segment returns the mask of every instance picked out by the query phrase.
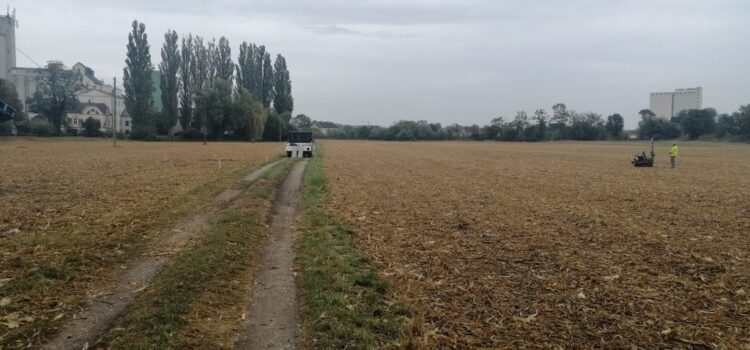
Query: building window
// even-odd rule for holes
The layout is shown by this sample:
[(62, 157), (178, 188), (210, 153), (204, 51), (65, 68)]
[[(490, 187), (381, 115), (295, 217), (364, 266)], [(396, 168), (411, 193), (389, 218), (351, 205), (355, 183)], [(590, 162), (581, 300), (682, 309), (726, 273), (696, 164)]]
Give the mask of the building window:
[(129, 121), (125, 121), (125, 126), (128, 127), (129, 125)]

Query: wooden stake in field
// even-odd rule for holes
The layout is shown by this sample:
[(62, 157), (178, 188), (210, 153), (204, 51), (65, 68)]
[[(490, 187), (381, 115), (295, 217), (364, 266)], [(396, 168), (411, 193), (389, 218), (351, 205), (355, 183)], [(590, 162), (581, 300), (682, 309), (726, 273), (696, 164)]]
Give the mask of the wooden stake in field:
[(113, 147), (116, 147), (116, 126), (117, 106), (117, 95), (116, 88), (117, 84), (116, 81), (116, 77), (114, 77), (113, 80), (113, 114), (112, 125), (113, 143)]

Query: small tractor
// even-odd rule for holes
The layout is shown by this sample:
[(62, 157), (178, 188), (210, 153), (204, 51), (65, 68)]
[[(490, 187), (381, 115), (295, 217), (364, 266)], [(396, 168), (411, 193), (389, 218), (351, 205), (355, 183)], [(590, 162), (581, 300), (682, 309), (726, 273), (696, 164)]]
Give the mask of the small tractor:
[(286, 146), (286, 151), (287, 157), (313, 157), (315, 149), (313, 134), (311, 131), (293, 131), (289, 133), (289, 137)]
[(652, 137), (651, 144), (651, 153), (649, 158), (644, 150), (641, 154), (636, 154), (631, 162), (635, 167), (653, 167), (655, 157), (654, 146), (654, 140)]

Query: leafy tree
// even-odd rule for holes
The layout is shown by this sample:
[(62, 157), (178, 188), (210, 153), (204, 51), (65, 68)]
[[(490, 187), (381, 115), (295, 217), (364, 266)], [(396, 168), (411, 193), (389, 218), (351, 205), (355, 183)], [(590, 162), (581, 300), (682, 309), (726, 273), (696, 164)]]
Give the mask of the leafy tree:
[(59, 128), (55, 129), (50, 122), (46, 118), (37, 116), (31, 119), (29, 123), (29, 130), (32, 134), (40, 136), (47, 136), (55, 134), (59, 134)]
[(236, 67), (237, 75), (237, 84), (238, 86), (246, 89), (250, 94), (257, 93), (254, 89), (253, 84), (253, 75), (255, 63), (254, 57), (255, 45), (251, 43), (243, 42), (240, 46), (238, 61)]
[(604, 124), (601, 115), (593, 112), (578, 114), (580, 113), (572, 114), (571, 119), (570, 132), (572, 140), (597, 140), (602, 138), (602, 134)]
[[(192, 128), (200, 129), (204, 136), (208, 133), (206, 129), (207, 111), (211, 108), (206, 104), (210, 103), (209, 97), (210, 93), (211, 65), (210, 59), (211, 54), (208, 48), (204, 43), (202, 37), (196, 36), (194, 39), (193, 48), (194, 52), (193, 56), (191, 76), (195, 107), (193, 111), (193, 116), (191, 124)], [(203, 105), (199, 106), (200, 102)]]
[(234, 113), (237, 118), (237, 127), (236, 135), (243, 139), (254, 141), (262, 139), (266, 122), (268, 118), (268, 110), (263, 107), (261, 103), (257, 101), (247, 89), (240, 86), (237, 90), (235, 100), (235, 111)]
[(292, 119), (292, 124), (296, 129), (301, 130), (308, 130), (310, 129), (312, 125), (312, 121), (309, 117), (304, 114), (299, 114)]
[(503, 129), (504, 123), (503, 117), (497, 117), (492, 119), (490, 125), (485, 128), (485, 138), (492, 140), (497, 140), (501, 135)]
[[(652, 113), (641, 113), (642, 119), (639, 123), (638, 133), (640, 139), (648, 139), (652, 138), (657, 139), (669, 139), (678, 138), (681, 134), (681, 133), (677, 125), (667, 120), (655, 117)], [(649, 112), (649, 110), (644, 110)]]
[(132, 31), (128, 36), (127, 55), (123, 83), (125, 95), (125, 107), (133, 122), (133, 131), (131, 135), (136, 138), (145, 138), (154, 137), (156, 130), (152, 117), (153, 109), (153, 91), (152, 74), (153, 68), (149, 51), (149, 47), (145, 24), (133, 20), (132, 25)]
[(280, 53), (276, 58), (274, 65), (274, 110), (279, 113), (287, 113), (291, 114), (293, 110), (293, 102), (291, 81), (290, 76), (285, 59)]
[(525, 135), (524, 131), (529, 127), (529, 119), (527, 113), (524, 111), (517, 111), (514, 121), (510, 122), (510, 127), (515, 130), (514, 136), (514, 140), (518, 141), (522, 141), (525, 139)]
[(263, 79), (264, 71), (263, 64), (264, 58), (267, 53), (264, 45), (260, 45), (255, 47), (252, 58), (253, 62), (252, 81), (252, 88), (251, 92), (256, 98), (262, 101), (263, 99)]
[(271, 104), (274, 99), (274, 69), (271, 61), (270, 54), (266, 52), (263, 56), (262, 67), (263, 67), (262, 72), (262, 84), (260, 94), (260, 101), (265, 108), (270, 108)]
[(717, 114), (715, 110), (711, 108), (707, 108), (705, 109), (694, 109), (681, 111), (678, 115), (672, 118), (672, 122), (679, 124), (684, 132), (688, 135), (689, 139), (693, 140), (696, 139), (702, 135), (714, 132), (716, 127), (716, 116)]
[(16, 111), (13, 120), (0, 123), (0, 129), (7, 130), (8, 134), (14, 127), (19, 132), (28, 132), (28, 117), (22, 109), (22, 103), (19, 99), (15, 85), (11, 82), (0, 78), (0, 100), (6, 103)]
[(216, 78), (231, 82), (233, 77), (234, 69), (234, 65), (232, 61), (231, 54), (231, 50), (228, 39), (222, 36), (219, 40), (218, 44), (215, 49), (214, 57), (216, 69)]
[(291, 113), (287, 112), (283, 113), (280, 113), (275, 110), (269, 114), (266, 122), (263, 133), (263, 139), (269, 141), (278, 141), (286, 139), (288, 135), (290, 121), (291, 117)]
[(213, 37), (211, 40), (206, 42), (205, 51), (206, 49), (207, 77), (206, 84), (204, 87), (206, 90), (212, 88), (212, 83), (217, 79), (218, 65), (217, 67), (218, 62), (216, 58), (217, 50), (217, 45), (216, 41)]
[(750, 104), (740, 106), (738, 110), (733, 115), (737, 122), (738, 129), (738, 133), (747, 137), (750, 137)]
[(642, 118), (649, 117), (655, 117), (656, 115), (649, 109), (643, 109), (638, 112), (638, 113)]
[(622, 116), (616, 113), (607, 117), (607, 121), (605, 126), (607, 133), (611, 136), (615, 138), (619, 138), (622, 136), (622, 132), (624, 127), (624, 120)]
[(83, 122), (84, 136), (90, 137), (101, 136), (101, 124), (100, 120), (91, 117), (87, 117)]
[(570, 117), (570, 113), (567, 109), (566, 105), (562, 103), (558, 103), (552, 106), (553, 112), (550, 128), (556, 135), (555, 139), (562, 139), (567, 137), (566, 132), (566, 128), (569, 122)]
[(726, 113), (720, 115), (717, 120), (717, 137), (724, 137), (739, 134), (739, 121), (736, 117), (736, 113), (731, 115)]
[(544, 109), (539, 109), (535, 111), (533, 119), (536, 121), (535, 131), (533, 134), (534, 139), (538, 141), (546, 139), (548, 114)]
[(180, 54), (178, 46), (178, 36), (176, 32), (169, 30), (165, 35), (165, 41), (161, 51), (162, 62), (159, 64), (160, 76), (161, 101), (163, 106), (161, 123), (159, 125), (162, 132), (167, 131), (171, 132), (171, 129), (177, 122), (179, 112), (178, 108), (179, 104), (178, 97), (179, 84), (178, 77), (178, 72), (180, 69), (182, 56)]
[(50, 61), (47, 65), (44, 74), (40, 76), (38, 83), (37, 90), (29, 101), (30, 111), (40, 114), (48, 120), (53, 129), (52, 133), (59, 134), (65, 121), (66, 112), (77, 108), (79, 103), (75, 93), (82, 88), (81, 78), (77, 71), (66, 70), (61, 62), (57, 61)]
[(243, 42), (240, 47), (237, 68), (237, 75), (238, 85), (247, 89), (256, 99), (262, 103), (265, 108), (270, 108), (272, 102), (274, 98), (274, 68), (271, 62), (270, 54), (266, 50), (265, 45), (258, 46), (252, 43)]
[(186, 130), (190, 127), (193, 115), (194, 94), (193, 67), (195, 63), (193, 43), (193, 38), (191, 34), (186, 37), (183, 37), (182, 41), (180, 67), (180, 83), (181, 87), (180, 92), (180, 123), (183, 129)]
[(197, 105), (201, 115), (206, 115), (206, 126), (207, 135), (212, 138), (222, 138), (226, 131), (233, 130), (236, 125), (236, 123), (233, 117), (234, 107), (232, 99), (232, 86), (230, 81), (222, 79), (217, 79), (210, 88), (201, 93)]

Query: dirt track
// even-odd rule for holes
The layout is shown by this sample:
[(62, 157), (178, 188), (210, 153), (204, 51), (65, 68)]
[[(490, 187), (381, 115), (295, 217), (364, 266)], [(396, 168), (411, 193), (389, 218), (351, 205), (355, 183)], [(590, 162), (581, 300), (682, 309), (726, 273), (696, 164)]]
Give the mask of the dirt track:
[[(173, 234), (160, 243), (151, 253), (146, 254), (125, 268), (121, 276), (113, 283), (100, 289), (96, 294), (92, 296), (87, 308), (77, 314), (75, 319), (71, 322), (54, 338), (41, 349), (80, 349), (92, 344), (110, 327), (116, 319), (137, 296), (139, 292), (145, 289), (169, 260), (169, 256), (183, 247), (202, 229), (221, 206), (237, 197), (243, 190), (235, 188), (225, 191), (218, 195), (212, 203), (203, 208), (200, 213), (186, 219), (175, 229)], [(266, 165), (252, 172), (242, 179), (239, 186), (245, 188), (259, 178), (280, 161), (277, 161)]]
[(244, 331), (242, 331), (236, 344), (236, 349), (296, 349), (300, 330), (300, 321), (295, 283), (294, 262), (295, 252), (294, 248), (295, 234), (294, 224), (299, 201), (302, 176), (308, 161), (304, 160), (295, 164), (276, 198), (270, 225), (271, 236), (259, 260), (259, 264), (253, 286), (248, 309), (248, 317)]

